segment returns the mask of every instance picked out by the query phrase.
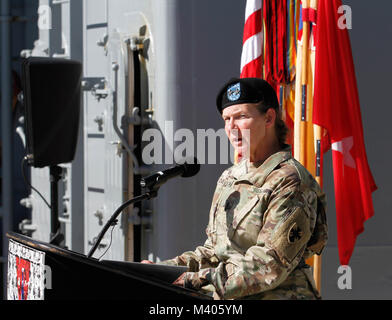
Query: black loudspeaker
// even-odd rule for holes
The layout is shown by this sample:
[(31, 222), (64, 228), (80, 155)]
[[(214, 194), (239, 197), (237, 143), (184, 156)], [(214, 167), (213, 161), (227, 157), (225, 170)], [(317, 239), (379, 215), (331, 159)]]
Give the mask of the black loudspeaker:
[(78, 133), (81, 102), (81, 89), (82, 67), (80, 62), (67, 59), (35, 57), (30, 57), (23, 60), (22, 67), (23, 98), (25, 113), (26, 135), (26, 142), (29, 164), (35, 167), (42, 167), (71, 162), (74, 158), (76, 149)]

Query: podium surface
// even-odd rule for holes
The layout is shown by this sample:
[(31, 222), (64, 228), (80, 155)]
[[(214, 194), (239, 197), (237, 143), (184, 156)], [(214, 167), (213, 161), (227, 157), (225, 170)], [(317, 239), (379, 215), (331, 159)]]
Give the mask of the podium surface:
[(171, 284), (186, 268), (158, 265), (106, 260), (100, 261), (94, 258), (89, 258), (85, 255), (65, 249), (18, 234), (9, 232), (7, 236), (10, 242), (9, 247), (7, 285), (8, 299), (76, 300), (91, 300), (95, 299), (114, 300), (212, 300), (212, 298), (196, 291), (176, 286)]

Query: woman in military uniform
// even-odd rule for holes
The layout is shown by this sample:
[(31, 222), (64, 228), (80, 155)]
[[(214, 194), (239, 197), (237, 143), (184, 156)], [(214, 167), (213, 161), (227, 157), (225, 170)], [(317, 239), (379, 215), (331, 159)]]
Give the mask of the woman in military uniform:
[(174, 283), (181, 286), (212, 293), (215, 299), (315, 299), (320, 297), (315, 287), (311, 270), (304, 260), (315, 254), (320, 254), (326, 243), (327, 237), (327, 228), (325, 214), (325, 197), (317, 183), (308, 171), (292, 157), (290, 147), (285, 144), (287, 128), (281, 118), (278, 101), (274, 90), (265, 80), (253, 78), (234, 79), (225, 84), (217, 96), (217, 107), (224, 121), (226, 134), (239, 156), (239, 162), (225, 171), (218, 180), (210, 211), (206, 242), (192, 251), (186, 252), (172, 259), (161, 262), (159, 264), (188, 266), (188, 271), (181, 275)]

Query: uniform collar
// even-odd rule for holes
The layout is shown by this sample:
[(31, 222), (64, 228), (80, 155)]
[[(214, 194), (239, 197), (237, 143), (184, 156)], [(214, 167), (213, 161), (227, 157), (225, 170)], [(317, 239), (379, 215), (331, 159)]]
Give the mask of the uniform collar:
[(232, 174), (234, 178), (238, 180), (236, 183), (240, 181), (247, 181), (260, 188), (269, 174), (281, 163), (291, 158), (292, 158), (291, 148), (289, 145), (285, 145), (284, 149), (280, 151), (273, 154), (269, 157), (263, 162), (249, 163), (249, 159), (244, 159), (233, 168)]

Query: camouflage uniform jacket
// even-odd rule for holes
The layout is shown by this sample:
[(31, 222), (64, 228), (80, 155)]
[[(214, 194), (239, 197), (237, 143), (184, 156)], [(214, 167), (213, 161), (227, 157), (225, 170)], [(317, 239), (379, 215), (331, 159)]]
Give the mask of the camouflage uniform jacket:
[(163, 261), (161, 264), (189, 266), (185, 276), (185, 286), (194, 289), (212, 288), (216, 299), (310, 299), (319, 298), (310, 268), (304, 264), (304, 260), (316, 253), (320, 254), (327, 240), (327, 228), (325, 216), (325, 197), (314, 178), (301, 164), (291, 157), (290, 147), (274, 154), (261, 164), (253, 163), (244, 160), (223, 172), (217, 184), (213, 199), (206, 231), (207, 239), (204, 245), (170, 260)]

